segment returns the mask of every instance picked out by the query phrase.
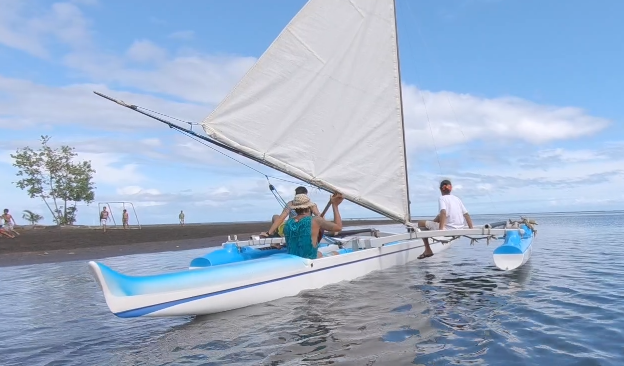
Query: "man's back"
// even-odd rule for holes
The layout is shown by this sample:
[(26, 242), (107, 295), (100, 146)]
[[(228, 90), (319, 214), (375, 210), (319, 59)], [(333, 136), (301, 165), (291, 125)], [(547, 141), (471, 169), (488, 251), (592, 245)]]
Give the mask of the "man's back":
[(466, 225), (464, 214), (468, 212), (462, 202), (459, 198), (451, 194), (447, 194), (443, 195), (439, 198), (439, 210), (445, 209), (446, 213), (447, 220), (446, 221), (446, 228), (451, 229), (457, 229), (464, 228)]

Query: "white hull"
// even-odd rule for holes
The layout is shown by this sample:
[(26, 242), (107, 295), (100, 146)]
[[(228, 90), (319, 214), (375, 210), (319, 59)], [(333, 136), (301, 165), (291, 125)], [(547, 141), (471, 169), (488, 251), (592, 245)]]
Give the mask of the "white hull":
[[(155, 317), (211, 314), (244, 307), (296, 295), (305, 290), (318, 289), (328, 285), (360, 278), (372, 272), (406, 264), (415, 260), (423, 251), (422, 239), (410, 239), (390, 244), (392, 236), (373, 240), (384, 240), (387, 245), (359, 250), (349, 253), (312, 260), (280, 254), (276, 255), (284, 257), (284, 266), (270, 258), (254, 260), (255, 264), (247, 263), (247, 269), (256, 266), (250, 274), (240, 273), (246, 264), (222, 264), (220, 271), (227, 270), (227, 266), (237, 267), (238, 278), (232, 274), (230, 282), (225, 278), (205, 278), (197, 280), (206, 270), (201, 269), (170, 274), (132, 278), (105, 268), (110, 274), (103, 273), (102, 267), (98, 263), (91, 261), (89, 265), (102, 289), (108, 306), (113, 313), (120, 317), (130, 317), (145, 316)], [(123, 294), (124, 283), (127, 279), (139, 282), (150, 289), (141, 294)], [(434, 253), (439, 253), (449, 248), (450, 244), (433, 243), (431, 247)], [(177, 281), (171, 278), (179, 275), (196, 283), (185, 286), (182, 282), (176, 289)], [(273, 262), (262, 270), (257, 266)], [(158, 291), (159, 283), (168, 290)]]

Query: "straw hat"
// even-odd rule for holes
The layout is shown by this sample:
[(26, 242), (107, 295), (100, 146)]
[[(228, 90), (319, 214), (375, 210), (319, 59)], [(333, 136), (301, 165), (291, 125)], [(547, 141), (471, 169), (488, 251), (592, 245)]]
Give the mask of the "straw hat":
[(302, 209), (309, 208), (315, 205), (311, 200), (306, 194), (297, 194), (292, 201), (291, 208), (294, 209)]

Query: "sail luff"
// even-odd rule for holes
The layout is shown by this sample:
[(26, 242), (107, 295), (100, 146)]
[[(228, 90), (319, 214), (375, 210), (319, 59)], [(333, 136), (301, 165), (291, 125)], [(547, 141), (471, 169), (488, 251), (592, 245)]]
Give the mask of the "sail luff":
[(402, 104), (398, 60), (394, 0), (311, 0), (297, 14), (230, 93), (201, 124), (209, 138), (253, 156), (277, 170), (325, 190), (341, 192), (347, 200), (402, 223), (410, 222)]
[(400, 106), (401, 118), (403, 141), (403, 149), (405, 164), (404, 162), (405, 172), (406, 191), (407, 199), (407, 205), (408, 221), (411, 221), (411, 201), (409, 191), (409, 176), (407, 158), (407, 152), (405, 134), (405, 128), (404, 113), (402, 91), (401, 73), (400, 58), (398, 28), (397, 12), (396, 5), (396, 0), (393, 0), (395, 33), (394, 34), (395, 38), (396, 50), (397, 70), (397, 74), (399, 81), (399, 94)]

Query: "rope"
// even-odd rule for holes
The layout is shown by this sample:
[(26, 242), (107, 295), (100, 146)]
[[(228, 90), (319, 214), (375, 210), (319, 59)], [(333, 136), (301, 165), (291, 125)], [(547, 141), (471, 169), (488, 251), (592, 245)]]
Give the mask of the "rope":
[[(305, 186), (312, 188), (316, 188), (320, 191), (318, 188), (306, 183), (301, 182), (297, 182), (290, 180), (268, 175), (257, 169), (219, 150), (194, 136), (183, 130), (177, 129), (173, 129), (178, 132), (195, 141), (232, 160), (264, 176), (269, 184), (269, 189), (283, 209), (288, 205), (271, 183), (270, 178), (294, 184)], [(174, 120), (192, 125), (197, 125), (197, 123), (190, 122), (161, 113), (144, 107), (136, 106), (137, 110), (139, 108), (162, 116)]]
[[(283, 199), (279, 193), (271, 183), (269, 181), (269, 188), (278, 202), (279, 202), (283, 209), (284, 208), (288, 205), (287, 204), (286, 201)], [(267, 180), (268, 182), (268, 177)]]
[[(425, 52), (430, 61), (434, 66), (437, 70), (439, 74), (441, 73), (439, 64), (435, 62), (431, 51), (428, 47), (428, 45), (421, 31), (420, 24), (410, 4), (411, 0), (406, 0), (405, 2), (409, 10), (409, 14), (413, 17), (414, 21), (412, 23), (416, 25), (417, 31), (425, 49), (430, 52)], [(452, 112), (454, 120), (457, 125), (459, 130), (464, 138), (467, 139), (460, 124), (458, 119), (457, 114), (447, 94), (443, 94)], [(433, 143), (441, 175), (443, 174), (437, 149), (435, 142), (433, 138), (433, 134), (430, 125), (428, 113), (427, 113), (427, 117), (430, 133), (432, 136), (432, 143)], [(495, 203), (492, 199), (489, 191), (485, 190), (491, 205), (492, 205), (496, 211), (497, 207)], [(415, 48), (411, 38), (408, 37), (411, 46)], [(424, 104), (425, 104), (422, 94), (419, 89), (418, 89)], [(427, 112), (426, 105), (425, 106), (425, 111)]]
[[(290, 180), (273, 176), (266, 174), (259, 170), (231, 156), (230, 156), (223, 152), (208, 144), (201, 140), (200, 140), (184, 131), (178, 129), (174, 129), (174, 130), (199, 143), (228, 158), (264, 176), (268, 180), (269, 178), (282, 181), (289, 183), (302, 185), (303, 186), (307, 186), (311, 188), (319, 188), (303, 182), (297, 182)], [(178, 120), (184, 122), (186, 121)], [(138, 107), (142, 109), (142, 107)]]
[(220, 154), (229, 158), (262, 175), (266, 178), (269, 185), (269, 189), (283, 209), (288, 205), (271, 183), (270, 178), (294, 184), (306, 185), (312, 188), (313, 186), (307, 184), (303, 184), (285, 179), (277, 177), (271, 176), (265, 174), (259, 170), (254, 168), (249, 165), (242, 162), (220, 151), (204, 142), (189, 134), (177, 129), (174, 129), (177, 131), (199, 143), (215, 151)]

